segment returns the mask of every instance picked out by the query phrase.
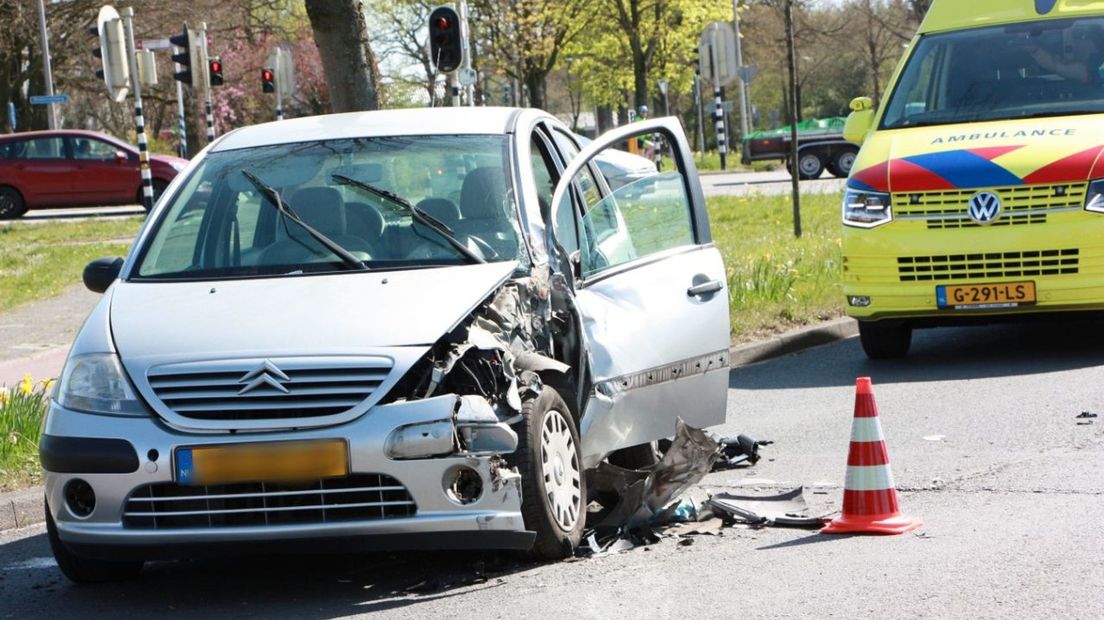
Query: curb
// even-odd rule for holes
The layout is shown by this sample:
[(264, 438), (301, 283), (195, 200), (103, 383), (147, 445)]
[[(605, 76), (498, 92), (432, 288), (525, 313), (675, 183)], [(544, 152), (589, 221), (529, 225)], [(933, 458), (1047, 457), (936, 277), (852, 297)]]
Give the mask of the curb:
[(771, 338), (767, 340), (730, 347), (730, 368), (737, 368), (765, 361), (853, 337), (858, 334), (858, 323), (853, 319), (845, 317), (817, 325), (788, 332)]
[[(788, 332), (763, 341), (730, 347), (730, 368), (738, 368), (784, 356), (852, 337), (858, 334), (857, 322), (849, 318), (842, 318), (821, 324)], [(45, 520), (42, 504), (44, 490), (41, 486), (12, 492), (0, 493), (0, 531), (37, 524)]]

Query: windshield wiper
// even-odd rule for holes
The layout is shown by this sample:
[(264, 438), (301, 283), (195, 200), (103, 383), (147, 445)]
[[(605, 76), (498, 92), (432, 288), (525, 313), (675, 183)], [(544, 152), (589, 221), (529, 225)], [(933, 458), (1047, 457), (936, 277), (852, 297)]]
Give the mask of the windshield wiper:
[(472, 262), (485, 263), (485, 259), (473, 251), (454, 236), (451, 228), (436, 218), (426, 213), (405, 199), (389, 191), (338, 173), (332, 173), (331, 178), (337, 183), (356, 187), (388, 201), (409, 211), (415, 220), (441, 235), (448, 243)]
[(298, 225), (312, 237), (323, 245), (342, 260), (347, 266), (360, 271), (369, 271), (368, 267), (343, 247), (301, 219), (290, 206), (283, 201), (278, 191), (262, 181), (254, 174), (246, 170), (240, 171), (256, 188), (281, 214)]

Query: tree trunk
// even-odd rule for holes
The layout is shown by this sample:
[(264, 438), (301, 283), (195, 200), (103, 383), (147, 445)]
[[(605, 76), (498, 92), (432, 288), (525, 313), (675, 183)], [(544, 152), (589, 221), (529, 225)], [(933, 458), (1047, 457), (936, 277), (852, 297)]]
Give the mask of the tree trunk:
[(378, 67), (369, 42), (364, 14), (359, 0), (304, 0), (320, 56), (330, 95), (332, 112), (372, 110), (379, 108), (378, 81)]
[(793, 104), (791, 108), (790, 123), (791, 148), (790, 161), (792, 184), (793, 230), (795, 237), (800, 238), (802, 234), (800, 206), (800, 192), (799, 185), (800, 175), (798, 165), (798, 138), (797, 123), (800, 118), (800, 102), (797, 78), (797, 70), (793, 23), (793, 0), (786, 0), (785, 9), (785, 25), (787, 49), (788, 87)]
[(596, 110), (596, 119), (597, 129), (599, 136), (614, 127), (613, 118), (613, 111), (609, 105), (599, 105)]
[(545, 94), (545, 73), (536, 71), (531, 71), (525, 75), (525, 82), (529, 96), (529, 107), (543, 109), (546, 101)]

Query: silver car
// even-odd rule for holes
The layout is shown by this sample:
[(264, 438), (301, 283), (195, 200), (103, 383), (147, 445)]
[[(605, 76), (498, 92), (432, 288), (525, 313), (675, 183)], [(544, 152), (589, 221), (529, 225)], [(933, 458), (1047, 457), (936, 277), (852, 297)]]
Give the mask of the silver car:
[[(126, 259), (99, 259), (85, 269), (85, 284), (103, 295), (72, 347), (45, 424), (41, 447), (49, 540), (61, 570), (74, 581), (101, 581), (135, 574), (145, 560), (266, 549), (492, 548), (529, 550), (543, 559), (565, 557), (578, 544), (587, 512), (587, 472), (608, 458), (645, 465), (653, 452), (639, 447), (673, 434), (677, 415), (698, 428), (723, 423), (727, 388), (728, 302), (725, 269), (712, 240), (693, 159), (677, 120), (660, 119), (613, 131), (582, 150), (556, 118), (536, 110), (469, 108), (368, 112), (299, 119), (237, 129), (207, 147), (165, 191)], [(663, 133), (675, 166), (613, 192), (593, 161), (597, 154), (639, 134)]]

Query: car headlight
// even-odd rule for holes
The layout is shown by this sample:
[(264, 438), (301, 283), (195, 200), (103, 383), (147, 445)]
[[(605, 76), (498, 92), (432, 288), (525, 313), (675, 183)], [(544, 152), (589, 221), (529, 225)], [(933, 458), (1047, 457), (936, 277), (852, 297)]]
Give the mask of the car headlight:
[(186, 168), (188, 164), (180, 162), (173, 161), (168, 164), (177, 172), (182, 172)]
[(145, 415), (146, 411), (136, 396), (125, 375), (117, 356), (112, 353), (94, 353), (74, 356), (68, 360), (58, 385), (57, 400), (65, 408), (84, 412), (120, 415)]
[(1097, 213), (1104, 213), (1104, 179), (1098, 179), (1090, 182), (1086, 197), (1085, 210)]
[(845, 193), (842, 212), (842, 218), (845, 225), (864, 228), (871, 228), (885, 224), (892, 221), (890, 195), (886, 193), (873, 192), (853, 189), (848, 189)]

